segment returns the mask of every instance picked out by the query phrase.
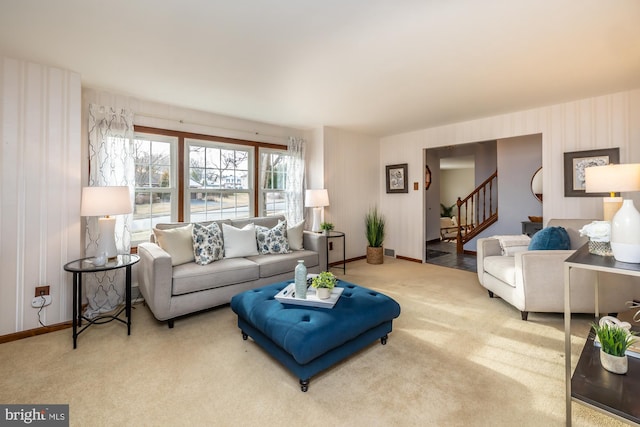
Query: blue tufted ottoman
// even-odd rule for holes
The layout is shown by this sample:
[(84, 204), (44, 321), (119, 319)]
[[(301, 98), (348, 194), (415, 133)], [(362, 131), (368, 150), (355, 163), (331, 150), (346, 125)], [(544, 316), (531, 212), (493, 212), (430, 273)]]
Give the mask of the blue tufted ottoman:
[(379, 339), (383, 345), (386, 344), (388, 333), (392, 331), (392, 320), (400, 315), (400, 306), (396, 301), (381, 293), (340, 280), (338, 286), (345, 288), (339, 300), (332, 309), (286, 304), (282, 304), (273, 297), (290, 282), (283, 282), (244, 292), (233, 297), (231, 301), (231, 308), (238, 316), (238, 325), (245, 341), (249, 335), (254, 341), (296, 375), (300, 379), (301, 391), (306, 392), (311, 377)]

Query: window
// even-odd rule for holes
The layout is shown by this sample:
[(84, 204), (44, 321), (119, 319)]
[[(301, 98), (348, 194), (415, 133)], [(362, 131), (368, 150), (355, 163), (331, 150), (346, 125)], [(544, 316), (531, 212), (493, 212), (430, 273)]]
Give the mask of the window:
[(147, 241), (156, 224), (168, 222), (193, 222), (285, 214), (286, 204), (285, 190), (287, 150), (281, 145), (255, 142), (144, 127), (135, 125), (135, 203), (132, 230), (132, 245)]
[(252, 168), (254, 147), (235, 147), (230, 144), (224, 144), (190, 139), (186, 141), (188, 152), (188, 215), (185, 220), (191, 222), (195, 222), (235, 218), (247, 218), (253, 215), (253, 193), (254, 189)]
[(266, 216), (278, 215), (282, 215), (286, 214), (286, 198), (287, 162), (288, 156), (285, 151), (267, 150), (261, 150), (260, 167), (261, 174), (260, 181), (260, 188), (261, 192), (260, 197), (262, 214)]
[(134, 208), (131, 240), (133, 244), (148, 240), (153, 227), (158, 223), (176, 221), (176, 210), (173, 201), (177, 200), (177, 187), (175, 167), (175, 155), (177, 147), (177, 138), (156, 135), (136, 134), (134, 145), (135, 171), (135, 189)]

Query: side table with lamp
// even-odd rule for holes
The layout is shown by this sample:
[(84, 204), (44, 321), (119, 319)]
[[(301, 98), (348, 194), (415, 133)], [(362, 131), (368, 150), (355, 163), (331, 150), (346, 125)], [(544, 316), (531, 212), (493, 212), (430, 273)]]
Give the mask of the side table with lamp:
[[(73, 273), (73, 345), (76, 349), (78, 335), (91, 325), (105, 323), (115, 320), (125, 323), (129, 335), (131, 330), (131, 266), (139, 261), (138, 255), (124, 254), (118, 254), (115, 239), (115, 232), (116, 220), (112, 215), (121, 215), (133, 212), (130, 188), (126, 186), (92, 186), (83, 188), (80, 215), (87, 217), (98, 217), (98, 227), (96, 256), (83, 258), (69, 262), (63, 267), (65, 271)], [(124, 306), (118, 309), (118, 305), (107, 305), (106, 310), (111, 310), (115, 314), (101, 314), (94, 316), (82, 314), (82, 274), (104, 272), (125, 268), (125, 291)], [(119, 317), (125, 311), (126, 321)], [(83, 320), (88, 322), (86, 326), (82, 327)]]
[(595, 284), (596, 320), (599, 316), (598, 303), (599, 273), (604, 272), (640, 278), (640, 214), (636, 209), (631, 199), (620, 200), (613, 192), (625, 192), (640, 191), (640, 164), (625, 164), (621, 165), (594, 166), (585, 168), (585, 180), (586, 192), (611, 192), (611, 197), (604, 198), (604, 219), (611, 222), (610, 246), (613, 256), (600, 256), (592, 248), (585, 245), (565, 260), (564, 287), (565, 372), (566, 400), (566, 426), (572, 426), (572, 401), (576, 401), (594, 409), (607, 413), (617, 419), (627, 422), (640, 423), (640, 405), (634, 397), (640, 390), (640, 359), (635, 358), (629, 359), (629, 371), (624, 375), (618, 375), (606, 371), (600, 365), (599, 350), (594, 345), (593, 331), (588, 337), (572, 375), (571, 349), (571, 300), (572, 286), (577, 287), (585, 285), (580, 281), (571, 280), (573, 269), (597, 271)]

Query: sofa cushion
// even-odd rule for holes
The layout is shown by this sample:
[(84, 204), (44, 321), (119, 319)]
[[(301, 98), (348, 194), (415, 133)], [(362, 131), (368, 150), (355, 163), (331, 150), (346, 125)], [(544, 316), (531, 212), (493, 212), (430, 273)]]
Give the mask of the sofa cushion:
[(563, 227), (546, 227), (534, 234), (529, 245), (529, 250), (566, 250), (570, 249), (571, 245), (568, 233)]
[(515, 288), (515, 260), (513, 256), (490, 256), (485, 258), (483, 267), (485, 272)]
[(172, 265), (175, 266), (194, 261), (194, 256), (192, 234), (193, 224), (187, 224), (189, 225), (163, 230), (154, 227), (154, 234), (159, 246), (171, 256)]
[(244, 258), (233, 258), (231, 259), (223, 259), (203, 266), (192, 263), (182, 264), (173, 268), (173, 284), (172, 295), (178, 295), (240, 283), (259, 279), (259, 266), (255, 263)]
[(205, 265), (217, 260), (223, 259), (224, 251), (222, 233), (217, 223), (213, 222), (207, 226), (198, 223), (194, 223), (192, 236), (193, 240), (193, 250), (196, 264)]
[(307, 268), (309, 268), (317, 266), (319, 262), (319, 257), (317, 253), (312, 251), (304, 250), (302, 251), (297, 251), (286, 254), (272, 254), (248, 257), (248, 259), (257, 264), (260, 269), (259, 274), (261, 278), (270, 277), (289, 272), (291, 273), (291, 279), (293, 280), (293, 273), (298, 260), (303, 260)]
[(256, 237), (259, 253), (264, 254), (282, 254), (289, 253), (289, 245), (287, 237), (287, 225), (286, 221), (279, 222), (275, 227), (270, 229), (259, 225), (255, 226), (256, 232)]
[(303, 245), (304, 227), (305, 222), (304, 220), (288, 228), (287, 229), (287, 237), (289, 245), (290, 250), (294, 250), (295, 251), (304, 249)]
[(233, 258), (250, 256), (254, 255), (258, 255), (256, 240), (255, 224), (251, 223), (246, 225), (240, 229), (226, 224), (222, 224), (225, 254), (225, 258)]

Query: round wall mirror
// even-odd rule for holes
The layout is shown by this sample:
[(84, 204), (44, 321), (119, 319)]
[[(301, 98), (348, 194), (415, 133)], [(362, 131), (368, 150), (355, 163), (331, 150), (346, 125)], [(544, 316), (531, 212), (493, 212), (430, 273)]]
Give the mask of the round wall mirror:
[(535, 198), (541, 202), (543, 202), (543, 180), (542, 167), (540, 167), (534, 174), (531, 180), (531, 190)]

